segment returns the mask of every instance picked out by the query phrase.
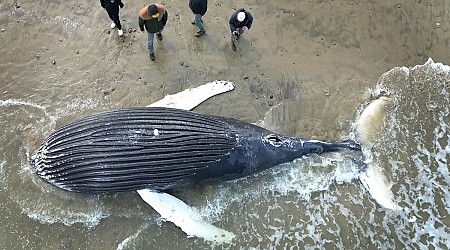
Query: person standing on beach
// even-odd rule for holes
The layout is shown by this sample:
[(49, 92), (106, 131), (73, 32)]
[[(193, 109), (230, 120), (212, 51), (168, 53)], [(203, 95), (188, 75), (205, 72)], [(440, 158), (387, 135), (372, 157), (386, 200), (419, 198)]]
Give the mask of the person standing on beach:
[(159, 4), (152, 4), (147, 7), (144, 7), (139, 13), (139, 26), (142, 33), (144, 33), (144, 27), (147, 32), (148, 38), (148, 50), (150, 58), (153, 62), (155, 60), (154, 47), (153, 49), (154, 36), (155, 32), (160, 41), (162, 41), (163, 37), (161, 32), (164, 28), (166, 24), (168, 19), (168, 15), (167, 11), (163, 5)]
[(241, 8), (232, 14), (232, 15), (229, 20), (229, 22), (231, 33), (232, 50), (235, 51), (237, 50), (235, 42), (239, 39), (239, 36), (250, 29), (252, 25), (253, 19), (252, 15), (247, 11), (242, 8)]
[(205, 34), (205, 29), (203, 23), (202, 16), (206, 14), (207, 8), (207, 0), (189, 0), (189, 6), (191, 10), (194, 14), (194, 21), (191, 23), (198, 26), (199, 30), (194, 36), (199, 37)]
[(121, 36), (123, 35), (122, 27), (120, 22), (119, 15), (119, 7), (123, 9), (124, 5), (121, 0), (100, 0), (101, 5), (107, 12), (110, 18), (113, 22), (112, 24), (111, 22), (111, 29), (114, 29), (116, 26), (118, 29), (118, 35)]

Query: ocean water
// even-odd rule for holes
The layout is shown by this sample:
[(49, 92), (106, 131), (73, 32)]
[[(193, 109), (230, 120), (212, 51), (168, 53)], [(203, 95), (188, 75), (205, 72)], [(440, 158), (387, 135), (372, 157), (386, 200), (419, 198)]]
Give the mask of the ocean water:
[[(4, 132), (0, 134), (0, 211), (2, 215), (0, 230), (0, 248), (31, 249), (54, 248), (85, 249), (178, 249), (193, 248), (266, 249), (294, 248), (307, 249), (345, 249), (366, 248), (389, 249), (448, 249), (450, 245), (450, 180), (448, 163), (450, 154), (450, 98), (450, 67), (429, 60), (424, 64), (410, 68), (397, 67), (383, 74), (377, 83), (360, 95), (366, 97), (355, 112), (355, 122), (369, 103), (382, 97), (390, 100), (389, 105), (384, 105), (381, 117), (371, 124), (378, 129), (370, 139), (371, 146), (368, 156), (375, 160), (391, 184), (395, 202), (405, 209), (398, 211), (387, 210), (376, 203), (358, 180), (360, 165), (357, 160), (367, 160), (360, 155), (345, 151), (304, 157), (247, 178), (215, 185), (195, 187), (171, 193), (199, 211), (206, 221), (236, 234), (236, 238), (231, 244), (219, 245), (193, 237), (189, 238), (177, 227), (163, 220), (135, 193), (96, 195), (75, 194), (57, 189), (45, 183), (36, 176), (28, 161), (43, 138), (60, 125), (61, 121), (76, 114), (80, 116), (87, 110), (97, 110), (101, 104), (88, 98), (75, 99), (62, 108), (53, 109), (48, 103), (35, 103), (26, 98), (5, 98), (0, 101), (1, 126)], [(355, 138), (355, 130), (349, 129), (348, 138)]]

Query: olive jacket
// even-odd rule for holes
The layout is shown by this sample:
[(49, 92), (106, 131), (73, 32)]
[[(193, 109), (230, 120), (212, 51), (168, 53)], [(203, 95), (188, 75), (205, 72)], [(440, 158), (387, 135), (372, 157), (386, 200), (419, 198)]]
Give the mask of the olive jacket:
[(147, 13), (148, 6), (143, 8), (139, 13), (139, 27), (141, 31), (147, 30), (147, 32), (152, 33), (156, 33), (162, 31), (162, 30), (166, 24), (168, 19), (168, 13), (164, 6), (160, 4), (154, 4), (158, 7), (159, 13), (160, 15), (156, 18), (154, 18), (150, 15)]

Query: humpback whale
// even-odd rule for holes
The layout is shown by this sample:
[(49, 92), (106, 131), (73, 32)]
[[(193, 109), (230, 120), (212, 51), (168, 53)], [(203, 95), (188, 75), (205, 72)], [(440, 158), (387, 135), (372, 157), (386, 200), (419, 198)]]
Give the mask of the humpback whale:
[(224, 117), (206, 115), (179, 109), (155, 107), (144, 107), (113, 110), (89, 116), (71, 123), (58, 129), (45, 140), (34, 157), (33, 164), (38, 175), (51, 184), (70, 191), (96, 193), (134, 191), (145, 189), (162, 191), (199, 183), (237, 179), (295, 159), (311, 153), (317, 154), (342, 149), (360, 150), (359, 145), (353, 142), (331, 143), (314, 140), (308, 140), (280, 135), (255, 125)]
[[(189, 111), (204, 101), (214, 96), (234, 89), (233, 83), (228, 81), (215, 81), (168, 96), (146, 107), (119, 109), (88, 116), (59, 128), (45, 140), (30, 161), (37, 174), (48, 183), (68, 191), (91, 193), (99, 193), (137, 191), (141, 198), (161, 215), (162, 219), (173, 223), (180, 228), (189, 236), (194, 236), (218, 243), (229, 243), (234, 239), (234, 234), (204, 221), (200, 214), (182, 201), (163, 191), (207, 182), (230, 180), (253, 174), (281, 163), (291, 161), (304, 155), (345, 149), (361, 151), (361, 145), (352, 141), (333, 143), (283, 136), (260, 127), (233, 119), (216, 116), (205, 115)], [(401, 208), (392, 202), (392, 193), (386, 187), (380, 192), (378, 186), (385, 187), (381, 173), (372, 163), (361, 168), (360, 180), (379, 204), (389, 209), (397, 210)], [(364, 112), (357, 124), (357, 133), (364, 139), (365, 132), (362, 128), (368, 126), (363, 122), (375, 116), (376, 112)], [(363, 139), (363, 147), (370, 147)]]

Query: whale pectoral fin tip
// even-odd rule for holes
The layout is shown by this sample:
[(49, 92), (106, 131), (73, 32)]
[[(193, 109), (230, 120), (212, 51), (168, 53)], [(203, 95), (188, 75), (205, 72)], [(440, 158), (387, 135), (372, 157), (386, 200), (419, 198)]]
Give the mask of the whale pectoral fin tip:
[[(166, 193), (153, 190), (146, 189), (137, 191), (144, 201), (152, 207), (155, 211), (159, 213), (163, 221), (169, 221), (173, 223), (186, 233), (187, 237), (198, 237), (208, 241), (213, 241), (221, 244), (224, 243), (230, 243), (234, 237), (234, 234), (204, 221), (199, 213), (194, 209), (175, 197)], [(220, 240), (215, 240), (218, 235), (226, 235)]]
[(186, 110), (190, 110), (194, 108), (204, 101), (216, 95), (228, 92), (234, 89), (234, 83), (227, 81), (220, 82), (214, 81), (201, 85), (197, 87), (185, 90), (172, 95), (167, 95), (162, 99), (154, 103), (147, 106), (148, 107), (168, 107), (182, 109)]
[(359, 179), (365, 188), (374, 200), (380, 205), (384, 208), (395, 211), (405, 211), (405, 208), (398, 205), (393, 199), (393, 194), (391, 190), (391, 186), (387, 183), (386, 178), (382, 173), (381, 169), (377, 166), (372, 164), (367, 166), (365, 170), (360, 172)]

